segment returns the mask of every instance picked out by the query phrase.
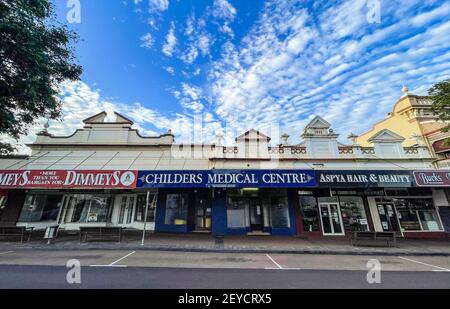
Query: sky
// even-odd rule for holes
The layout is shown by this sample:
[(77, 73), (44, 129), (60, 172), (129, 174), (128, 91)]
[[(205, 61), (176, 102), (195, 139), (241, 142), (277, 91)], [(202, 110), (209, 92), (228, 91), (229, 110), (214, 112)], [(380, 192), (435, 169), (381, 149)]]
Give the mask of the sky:
[[(84, 70), (81, 81), (62, 83), (60, 93), (63, 104), (63, 116), (61, 120), (50, 122), (50, 134), (69, 135), (82, 126), (82, 120), (103, 110), (120, 112), (133, 120), (143, 135), (160, 135), (171, 129), (180, 143), (213, 143), (220, 132), (228, 143), (233, 143), (233, 138), (253, 127), (271, 136), (276, 145), (282, 133), (288, 133), (292, 144), (299, 143), (304, 126), (318, 114), (330, 122), (343, 143), (350, 143), (346, 137), (351, 133), (362, 134), (391, 111), (395, 102), (402, 96), (402, 87), (407, 84), (412, 94), (425, 95), (432, 84), (450, 78), (450, 2), (443, 0), (333, 0), (327, 1), (282, 0), (80, 0), (80, 23), (73, 23), (68, 26), (79, 33), (81, 41), (76, 44), (76, 55)], [(60, 21), (65, 22), (69, 10), (67, 0), (54, 0)], [(32, 142), (46, 119), (40, 119), (21, 143)]]

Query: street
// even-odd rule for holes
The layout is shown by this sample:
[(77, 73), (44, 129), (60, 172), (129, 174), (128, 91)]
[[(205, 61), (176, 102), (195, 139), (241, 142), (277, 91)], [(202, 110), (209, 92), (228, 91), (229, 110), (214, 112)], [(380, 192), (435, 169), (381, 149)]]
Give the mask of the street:
[[(450, 288), (450, 257), (426, 256), (415, 257), (407, 256), (367, 256), (279, 254), (205, 253), (150, 251), (94, 250), (74, 251), (28, 250), (24, 250), (0, 252), (0, 289), (17, 288), (35, 289), (40, 288), (80, 288), (84, 289), (99, 288), (122, 288), (205, 289), (220, 288), (231, 289), (235, 288), (242, 289), (342, 288)], [(368, 261), (379, 261), (381, 268), (381, 283), (368, 284), (366, 277), (369, 271)], [(67, 262), (77, 260), (80, 264), (80, 283), (68, 284), (66, 277), (71, 268), (67, 268)]]

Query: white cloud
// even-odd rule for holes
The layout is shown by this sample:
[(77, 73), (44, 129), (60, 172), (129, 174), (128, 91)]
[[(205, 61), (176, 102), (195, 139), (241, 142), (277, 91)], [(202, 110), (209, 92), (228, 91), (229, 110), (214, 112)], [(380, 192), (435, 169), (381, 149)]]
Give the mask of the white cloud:
[[(435, 1), (421, 2), (417, 0), (399, 0), (383, 6), (383, 22), (379, 25), (369, 24), (366, 19), (366, 1), (361, 0), (349, 1), (319, 2), (311, 8), (306, 8), (303, 1), (282, 1), (267, 1), (259, 19), (251, 30), (242, 40), (243, 44), (236, 46), (230, 43), (224, 45), (221, 59), (214, 62), (213, 68), (209, 73), (216, 113), (221, 120), (242, 131), (252, 127), (269, 127), (271, 123), (279, 123), (281, 128), (296, 137), (297, 141), (303, 126), (316, 114), (322, 115), (335, 126), (335, 131), (342, 134), (342, 141), (350, 132), (361, 133), (386, 115), (400, 96), (402, 84), (408, 84), (413, 92), (416, 88), (422, 94), (431, 84), (449, 76), (450, 65), (444, 55), (449, 51), (450, 45), (446, 35), (450, 30), (450, 22), (443, 20), (443, 12), (448, 11), (447, 4), (442, 3), (438, 9)], [(401, 18), (395, 15), (395, 9), (407, 4), (411, 8), (411, 1), (415, 8), (405, 12)], [(425, 29), (417, 32), (417, 26), (429, 25)], [(432, 59), (439, 59), (435, 64)]]
[(198, 50), (194, 45), (190, 45), (185, 54), (183, 54), (180, 58), (187, 64), (192, 64), (197, 58), (199, 54)]
[(175, 25), (173, 21), (166, 37), (166, 41), (164, 45), (163, 46), (162, 51), (166, 56), (171, 57), (173, 54), (175, 47), (177, 43), (177, 39), (175, 35)]
[(213, 8), (212, 11), (212, 15), (217, 18), (220, 18), (232, 21), (235, 17), (237, 12), (235, 8), (226, 0), (214, 0)]
[(170, 75), (174, 75), (175, 74), (175, 70), (174, 68), (170, 66), (167, 66), (162, 68), (170, 74)]
[(155, 42), (153, 37), (151, 33), (147, 33), (141, 37), (141, 42), (142, 42), (140, 46), (144, 48), (151, 49), (153, 47), (154, 43)]
[(167, 0), (149, 0), (149, 11), (152, 12), (159, 12), (166, 11), (169, 7), (169, 1)]

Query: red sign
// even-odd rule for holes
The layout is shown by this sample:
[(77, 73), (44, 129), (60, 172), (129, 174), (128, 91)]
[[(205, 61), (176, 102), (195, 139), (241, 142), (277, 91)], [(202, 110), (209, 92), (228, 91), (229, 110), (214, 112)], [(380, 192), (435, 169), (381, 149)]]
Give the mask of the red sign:
[(123, 188), (135, 188), (137, 180), (137, 171), (91, 171), (81, 170), (77, 171), (57, 170), (0, 170), (0, 189), (21, 188), (87, 188), (91, 189), (96, 188), (100, 189)]
[(417, 186), (422, 187), (445, 187), (450, 186), (450, 171), (415, 171), (414, 176)]

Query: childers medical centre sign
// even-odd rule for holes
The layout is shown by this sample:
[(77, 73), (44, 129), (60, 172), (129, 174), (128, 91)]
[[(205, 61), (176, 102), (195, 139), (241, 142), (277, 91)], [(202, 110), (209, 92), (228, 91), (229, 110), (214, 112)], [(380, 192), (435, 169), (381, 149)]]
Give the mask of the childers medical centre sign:
[(136, 188), (137, 171), (102, 171), (98, 170), (94, 171), (81, 170), (77, 171), (55, 170), (22, 170), (18, 171), (10, 170), (0, 170), (0, 188), (4, 189), (15, 188), (81, 188), (95, 189), (122, 188)]
[(317, 186), (315, 172), (311, 170), (212, 170), (210, 171), (143, 171), (139, 172), (138, 177), (137, 187), (156, 188), (209, 188), (213, 187), (232, 188), (243, 188), (247, 187), (262, 188), (270, 188), (277, 187), (281, 188), (296, 187), (313, 187)]

